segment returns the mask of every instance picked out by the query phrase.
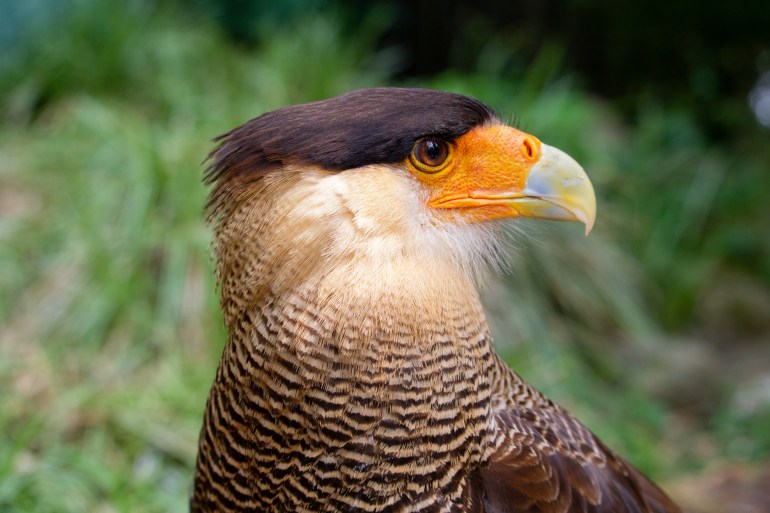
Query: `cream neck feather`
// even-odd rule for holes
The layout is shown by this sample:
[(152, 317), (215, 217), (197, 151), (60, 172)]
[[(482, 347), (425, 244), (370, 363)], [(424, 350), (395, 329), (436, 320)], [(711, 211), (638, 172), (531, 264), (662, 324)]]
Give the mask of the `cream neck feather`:
[(502, 247), (499, 226), (496, 222), (467, 224), (461, 219), (437, 220), (425, 205), (426, 193), (412, 176), (397, 166), (373, 165), (358, 169), (337, 173), (304, 168), (286, 168), (265, 177), (242, 193), (238, 202), (219, 220), (216, 232), (217, 274), (222, 290), (222, 304), (226, 320), (267, 297), (278, 297), (287, 292), (310, 286), (347, 301), (382, 301), (384, 297), (396, 297), (391, 301), (401, 301), (406, 310), (440, 302), (468, 301), (478, 303), (476, 288), (491, 267), (500, 265)]

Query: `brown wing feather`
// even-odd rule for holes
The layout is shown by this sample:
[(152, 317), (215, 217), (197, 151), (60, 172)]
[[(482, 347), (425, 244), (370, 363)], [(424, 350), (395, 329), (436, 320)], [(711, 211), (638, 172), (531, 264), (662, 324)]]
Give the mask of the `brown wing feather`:
[(681, 511), (664, 493), (640, 473), (606, 447), (587, 429), (565, 411), (557, 407), (535, 410), (527, 408), (505, 410), (497, 415), (503, 441), (486, 466), (479, 469), (471, 484), (476, 489), (470, 493), (475, 511), (487, 513), (676, 513)]

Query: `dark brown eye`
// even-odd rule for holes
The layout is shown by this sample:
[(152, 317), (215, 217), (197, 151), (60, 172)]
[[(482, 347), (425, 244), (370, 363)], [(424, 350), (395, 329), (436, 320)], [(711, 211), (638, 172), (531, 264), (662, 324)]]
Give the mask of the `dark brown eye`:
[(416, 165), (424, 172), (438, 171), (446, 161), (449, 155), (449, 147), (446, 141), (439, 138), (431, 137), (418, 141), (413, 150), (412, 155)]

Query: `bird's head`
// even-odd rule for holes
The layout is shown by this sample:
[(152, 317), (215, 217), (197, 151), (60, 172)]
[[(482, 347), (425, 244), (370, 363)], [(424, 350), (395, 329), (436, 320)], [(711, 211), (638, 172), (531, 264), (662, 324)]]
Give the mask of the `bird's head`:
[(568, 155), (513, 127), (505, 125), (481, 102), (461, 95), (425, 89), (381, 88), (362, 90), (323, 101), (286, 107), (264, 114), (219, 137), (220, 146), (212, 152), (206, 179), (212, 186), (209, 209), (217, 224), (216, 242), (220, 279), (226, 288), (228, 278), (243, 280), (247, 260), (285, 271), (287, 281), (310, 268), (330, 272), (323, 266), (359, 262), (399, 271), (416, 264), (458, 266), (472, 273), (499, 250), (498, 220), (509, 218), (536, 218), (583, 222), (589, 232), (595, 220), (595, 198), (591, 183), (581, 167)]

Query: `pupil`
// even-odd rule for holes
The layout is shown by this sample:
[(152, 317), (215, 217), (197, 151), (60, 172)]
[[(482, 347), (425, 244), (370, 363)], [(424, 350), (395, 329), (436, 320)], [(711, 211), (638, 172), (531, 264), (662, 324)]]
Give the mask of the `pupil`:
[(440, 155), (440, 148), (438, 143), (434, 141), (427, 141), (427, 150), (426, 152), (429, 159), (433, 160), (437, 159)]

